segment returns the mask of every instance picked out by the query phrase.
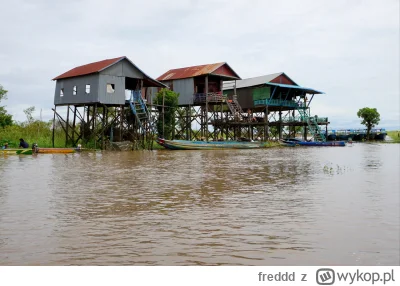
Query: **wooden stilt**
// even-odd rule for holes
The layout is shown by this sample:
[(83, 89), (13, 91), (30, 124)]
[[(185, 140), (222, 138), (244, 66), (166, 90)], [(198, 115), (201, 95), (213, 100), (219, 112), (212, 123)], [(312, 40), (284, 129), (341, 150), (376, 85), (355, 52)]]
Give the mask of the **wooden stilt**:
[(54, 149), (55, 145), (55, 130), (56, 126), (55, 122), (56, 112), (56, 106), (54, 107), (53, 122), (52, 138), (52, 146)]
[(97, 104), (95, 104), (93, 111), (93, 130), (92, 132), (94, 136), (93, 135), (94, 139), (94, 147), (96, 150), (97, 146), (97, 136), (95, 128), (97, 125)]
[(66, 128), (66, 135), (65, 146), (66, 148), (68, 144), (69, 128), (69, 119), (70, 105), (68, 105), (67, 110)]
[(104, 134), (105, 130), (105, 120), (106, 112), (106, 108), (104, 105), (102, 108), (102, 125), (101, 142), (101, 149), (104, 150), (105, 148), (105, 138)]
[(282, 126), (283, 128), (282, 123), (282, 112), (280, 107), (279, 116), (279, 134), (278, 136), (280, 141), (282, 138), (282, 130), (283, 132), (282, 128), (283, 130)]
[(81, 126), (80, 124), (82, 138), (82, 142), (86, 141), (85, 140), (85, 130), (86, 126), (85, 117), (86, 108), (84, 104), (83, 109), (83, 115), (81, 119)]
[(205, 94), (206, 98), (205, 115), (205, 137), (207, 142), (208, 140), (208, 74), (205, 78)]
[(75, 146), (75, 136), (76, 120), (76, 116), (77, 108), (78, 107), (74, 106), (74, 114), (73, 121), (72, 130), (73, 128), (72, 137), (72, 142), (74, 148)]

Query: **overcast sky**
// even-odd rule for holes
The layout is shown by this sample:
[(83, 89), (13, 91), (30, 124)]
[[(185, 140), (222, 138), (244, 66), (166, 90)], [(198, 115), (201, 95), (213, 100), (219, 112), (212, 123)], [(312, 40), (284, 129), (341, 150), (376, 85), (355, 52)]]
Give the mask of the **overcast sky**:
[(317, 89), (327, 94), (314, 96), (311, 110), (313, 114), (329, 117), (332, 128), (355, 128), (360, 126), (356, 113), (361, 107), (376, 107), (381, 115), (381, 127), (400, 129), (399, 74), (399, 0), (309, 1), (244, 0), (140, 1), (57, 0), (13, 1), (0, 0), (1, 13), (0, 32), (0, 83), (8, 91), (7, 110), (19, 121), (25, 120), (24, 109), (30, 106), (36, 106), (36, 118), (42, 108), (44, 120), (52, 118), (52, 112), (55, 83), (50, 79), (76, 66), (113, 57), (126, 56), (152, 77), (157, 77), (172, 68), (226, 61), (243, 79), (278, 72), (284, 72), (300, 85)]

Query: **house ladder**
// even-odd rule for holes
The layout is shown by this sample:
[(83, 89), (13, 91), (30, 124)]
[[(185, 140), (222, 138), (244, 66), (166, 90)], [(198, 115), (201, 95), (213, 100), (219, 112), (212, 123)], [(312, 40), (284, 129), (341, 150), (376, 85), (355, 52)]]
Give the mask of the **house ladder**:
[(310, 132), (314, 138), (315, 141), (326, 141), (326, 137), (325, 136), (322, 132), (319, 126), (315, 117), (311, 116), (308, 115), (306, 109), (301, 107), (299, 107), (298, 110), (302, 121), (307, 123), (308, 127)]
[(156, 132), (156, 130), (154, 120), (151, 115), (151, 113), (148, 109), (147, 106), (143, 100), (142, 96), (140, 91), (132, 91), (130, 100), (129, 102), (132, 112), (135, 116), (138, 126), (140, 129), (142, 135), (146, 135), (146, 129), (150, 134), (151, 138), (154, 138), (153, 137)]
[(237, 100), (237, 95), (233, 95), (233, 96), (232, 100), (227, 99), (226, 102), (233, 116), (235, 121), (242, 121), (243, 119), (243, 111), (238, 101)]

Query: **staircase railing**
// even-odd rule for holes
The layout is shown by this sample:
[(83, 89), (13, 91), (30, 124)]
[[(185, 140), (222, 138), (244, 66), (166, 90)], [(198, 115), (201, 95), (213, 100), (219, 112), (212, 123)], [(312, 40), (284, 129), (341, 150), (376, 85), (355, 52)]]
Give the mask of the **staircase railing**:
[(145, 126), (143, 126), (147, 123), (151, 132), (154, 134), (155, 132), (154, 121), (151, 115), (151, 113), (148, 109), (141, 95), (141, 91), (132, 91), (131, 96), (129, 103), (132, 111), (135, 116), (143, 135), (146, 131)]
[(298, 108), (299, 113), (301, 118), (303, 122), (306, 122), (310, 132), (313, 136), (315, 141), (326, 141), (326, 137), (325, 136), (321, 130), (319, 126), (316, 118), (308, 115), (306, 109), (302, 108)]
[(225, 95), (221, 92), (211, 92), (207, 93), (195, 93), (193, 96), (193, 103), (205, 103), (206, 101), (210, 103), (224, 102), (226, 99), (226, 95)]
[(243, 111), (238, 101), (237, 100), (237, 95), (233, 95), (232, 99), (227, 99), (226, 102), (233, 116), (236, 121), (242, 121), (243, 119)]

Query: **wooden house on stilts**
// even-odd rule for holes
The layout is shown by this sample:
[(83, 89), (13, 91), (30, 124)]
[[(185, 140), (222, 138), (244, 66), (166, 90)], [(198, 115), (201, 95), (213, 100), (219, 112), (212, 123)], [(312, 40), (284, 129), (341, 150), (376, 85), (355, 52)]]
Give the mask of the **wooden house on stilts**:
[[(149, 147), (145, 146), (145, 142), (152, 142), (154, 135), (154, 126), (152, 110), (146, 103), (152, 96), (152, 87), (163, 88), (164, 84), (148, 76), (131, 61), (126, 56), (108, 59), (76, 67), (54, 78), (56, 82), (54, 101), (54, 127), (58, 123), (65, 132), (65, 146), (75, 146), (80, 142), (87, 146), (106, 148), (110, 142), (127, 141), (136, 142), (136, 146)], [(66, 114), (60, 115), (62, 107), (66, 108)], [(53, 133), (53, 147), (54, 145), (54, 131)]]

